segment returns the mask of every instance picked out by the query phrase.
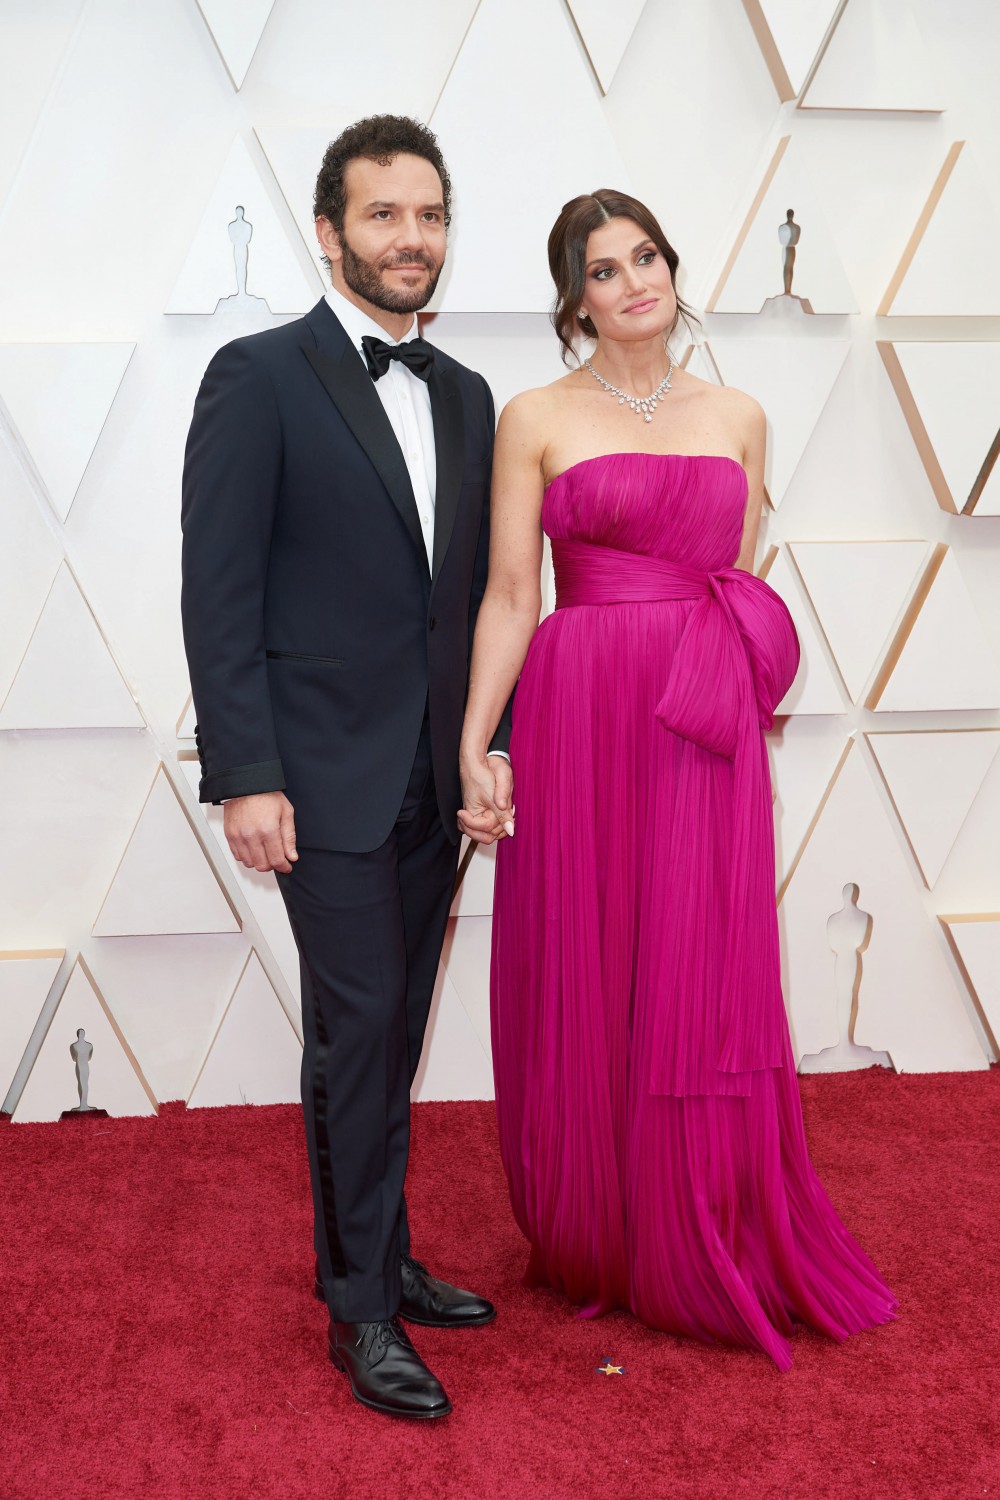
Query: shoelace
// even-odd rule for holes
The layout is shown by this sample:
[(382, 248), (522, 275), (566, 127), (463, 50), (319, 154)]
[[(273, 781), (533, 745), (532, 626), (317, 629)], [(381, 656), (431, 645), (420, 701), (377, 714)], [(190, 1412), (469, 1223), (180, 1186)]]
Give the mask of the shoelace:
[(396, 1342), (404, 1347), (410, 1347), (410, 1342), (397, 1318), (370, 1323), (357, 1344), (366, 1360), (370, 1359), (375, 1343), (382, 1344), (383, 1351)]

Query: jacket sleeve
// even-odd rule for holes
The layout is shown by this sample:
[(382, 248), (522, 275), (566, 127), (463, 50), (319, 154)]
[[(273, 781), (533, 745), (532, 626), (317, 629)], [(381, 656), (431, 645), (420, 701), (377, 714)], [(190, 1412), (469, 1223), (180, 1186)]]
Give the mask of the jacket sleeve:
[(182, 612), (183, 632), (198, 725), (196, 735), (201, 765), (200, 800), (206, 802), (283, 789), (285, 782), (275, 735), (268, 683), (264, 635), (264, 599), (272, 529), (282, 470), (282, 436), (274, 388), (262, 363), (243, 339), (223, 347), (210, 362), (197, 397), (185, 454), (182, 488)]
[[(483, 516), (477, 550), (470, 605), (469, 654), (471, 659), (473, 638), (480, 605), (485, 592), (488, 574), (490, 527), (490, 496), (488, 490), (483, 509)], [(500, 751), (507, 755), (509, 748), (514, 694), (512, 693), (503, 711), (500, 721), (488, 747), (488, 751)], [(495, 428), (495, 409), (491, 391), (486, 381), (481, 380), (485, 394), (489, 460), (492, 464)]]

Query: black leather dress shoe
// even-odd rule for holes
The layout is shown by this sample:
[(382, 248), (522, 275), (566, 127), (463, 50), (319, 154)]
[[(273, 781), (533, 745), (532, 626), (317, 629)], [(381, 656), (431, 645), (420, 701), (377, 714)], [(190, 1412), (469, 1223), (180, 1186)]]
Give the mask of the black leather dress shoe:
[[(485, 1299), (432, 1277), (420, 1263), (405, 1255), (401, 1258), (402, 1282), (402, 1299), (398, 1315), (413, 1323), (435, 1327), (474, 1326), (489, 1323), (496, 1317), (496, 1308)], [(316, 1300), (325, 1302), (325, 1293), (319, 1276), (318, 1263), (313, 1289)]]
[(435, 1327), (474, 1326), (489, 1323), (496, 1317), (496, 1309), (488, 1300), (431, 1276), (423, 1265), (407, 1254), (401, 1257), (402, 1289), (399, 1316), (412, 1323)]
[(450, 1414), (452, 1406), (443, 1388), (419, 1356), (397, 1319), (357, 1323), (330, 1320), (329, 1351), (331, 1362), (348, 1375), (355, 1400), (371, 1408), (389, 1415), (414, 1419), (434, 1419)]

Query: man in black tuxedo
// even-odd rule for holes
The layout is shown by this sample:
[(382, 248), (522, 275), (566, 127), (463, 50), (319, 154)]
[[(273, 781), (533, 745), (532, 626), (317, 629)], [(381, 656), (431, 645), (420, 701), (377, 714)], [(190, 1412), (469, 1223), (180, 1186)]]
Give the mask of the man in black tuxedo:
[[(403, 1190), (409, 1143), (409, 1090), (418, 1065), (457, 865), (458, 754), (473, 628), (486, 583), (494, 410), (485, 380), (417, 337), (415, 314), (431, 297), (445, 258), (451, 184), (434, 135), (411, 119), (381, 115), (349, 127), (327, 150), (317, 184), (314, 214), (333, 288), (304, 319), (230, 343), (212, 359), (197, 397), (184, 465), (182, 612), (198, 727), (202, 801), (225, 802), (225, 833), (235, 856), (249, 867), (276, 872), (300, 954), (304, 1043), (302, 1089), (315, 1215), (317, 1290), (330, 1307), (330, 1358), (348, 1373), (357, 1399), (390, 1414), (430, 1418), (452, 1409), (445, 1392), (415, 1351), (398, 1319), (436, 1326), (486, 1323), (496, 1315), (490, 1302), (433, 1278), (411, 1255)], [(483, 831), (512, 831), (506, 719), (494, 742), (495, 798), (482, 814)]]

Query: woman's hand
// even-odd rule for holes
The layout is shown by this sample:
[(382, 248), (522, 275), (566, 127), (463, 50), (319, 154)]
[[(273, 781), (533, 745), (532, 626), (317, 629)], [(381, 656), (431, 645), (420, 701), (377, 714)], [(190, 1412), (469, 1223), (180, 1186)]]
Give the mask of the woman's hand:
[(495, 755), (474, 761), (463, 762), (461, 769), (463, 806), (458, 815), (458, 825), (461, 832), (477, 843), (491, 844), (504, 836), (512, 837), (514, 833), (512, 798), (513, 776), (509, 761), (504, 756)]

